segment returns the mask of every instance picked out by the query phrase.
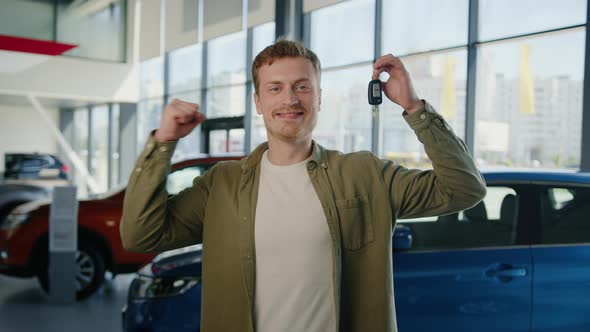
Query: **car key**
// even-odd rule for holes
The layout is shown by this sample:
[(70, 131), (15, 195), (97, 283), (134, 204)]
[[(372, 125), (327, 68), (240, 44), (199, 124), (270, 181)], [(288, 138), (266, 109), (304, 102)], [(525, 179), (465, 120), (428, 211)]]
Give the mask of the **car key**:
[(378, 79), (374, 80), (369, 81), (368, 89), (368, 101), (370, 105), (373, 105), (373, 116), (376, 118), (380, 117), (379, 116), (379, 111), (378, 104), (379, 106), (382, 102), (382, 94), (381, 81)]
[(372, 109), (373, 125), (377, 125), (377, 130), (372, 130), (372, 148), (380, 154), (378, 155), (382, 155), (382, 149), (383, 123), (380, 118), (379, 106), (382, 102), (382, 84), (379, 79), (375, 79), (370, 81), (368, 87), (368, 100), (369, 104), (373, 106)]
[(381, 82), (378, 78), (377, 80), (372, 80), (369, 82), (368, 91), (368, 100), (370, 105), (374, 105), (376, 108), (376, 106), (381, 104), (382, 102), (382, 95)]

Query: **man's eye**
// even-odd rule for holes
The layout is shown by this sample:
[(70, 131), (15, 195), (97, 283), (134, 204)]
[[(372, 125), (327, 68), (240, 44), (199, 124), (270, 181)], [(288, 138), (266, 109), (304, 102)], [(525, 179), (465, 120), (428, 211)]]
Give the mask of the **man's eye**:
[(306, 85), (300, 85), (296, 88), (301, 91), (306, 91), (308, 88), (308, 86)]
[(279, 90), (279, 88), (277, 87), (272, 87), (268, 90), (271, 92), (278, 92)]

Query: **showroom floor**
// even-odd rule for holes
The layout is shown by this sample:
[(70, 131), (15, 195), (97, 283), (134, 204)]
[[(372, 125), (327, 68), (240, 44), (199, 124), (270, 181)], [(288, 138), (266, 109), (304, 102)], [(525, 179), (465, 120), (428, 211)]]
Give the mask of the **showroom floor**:
[(113, 281), (107, 281), (106, 286), (85, 301), (69, 305), (54, 305), (48, 302), (48, 298), (38, 285), (35, 279), (24, 279), (0, 276), (0, 332), (35, 332), (39, 331), (48, 332), (99, 332), (122, 331), (121, 324), (121, 309), (126, 301), (128, 286), (134, 274), (119, 275)]

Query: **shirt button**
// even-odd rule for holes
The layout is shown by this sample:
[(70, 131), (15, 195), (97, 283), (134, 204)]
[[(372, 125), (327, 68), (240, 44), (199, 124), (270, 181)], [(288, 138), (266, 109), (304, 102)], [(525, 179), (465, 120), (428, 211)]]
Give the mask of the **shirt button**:
[(142, 169), (143, 168), (139, 167), (135, 169), (136, 173), (137, 171), (138, 173), (142, 171)]
[(244, 216), (242, 219), (242, 222), (246, 222), (247, 220), (246, 216), (245, 218)]
[(423, 112), (420, 116), (420, 119), (424, 120), (426, 117), (426, 116)]
[(162, 152), (165, 152), (169, 149), (165, 146), (162, 146), (158, 149)]

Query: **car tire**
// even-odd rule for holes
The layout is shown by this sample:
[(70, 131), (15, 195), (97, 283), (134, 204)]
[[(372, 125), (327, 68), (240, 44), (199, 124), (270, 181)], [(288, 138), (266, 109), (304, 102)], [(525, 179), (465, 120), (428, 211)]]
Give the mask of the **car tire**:
[[(105, 257), (99, 250), (92, 246), (85, 245), (77, 250), (76, 257), (76, 300), (80, 301), (85, 299), (92, 295), (96, 290), (102, 286), (106, 270)], [(43, 263), (39, 266), (37, 277), (40, 285), (45, 292), (49, 294), (48, 265), (48, 259), (45, 259)]]

